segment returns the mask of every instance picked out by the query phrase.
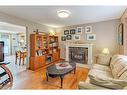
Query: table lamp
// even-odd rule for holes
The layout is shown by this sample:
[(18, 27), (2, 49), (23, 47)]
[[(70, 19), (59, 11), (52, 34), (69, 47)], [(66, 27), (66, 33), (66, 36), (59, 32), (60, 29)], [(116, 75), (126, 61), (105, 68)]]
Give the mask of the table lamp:
[(108, 55), (110, 53), (108, 48), (104, 48), (102, 51), (103, 54)]

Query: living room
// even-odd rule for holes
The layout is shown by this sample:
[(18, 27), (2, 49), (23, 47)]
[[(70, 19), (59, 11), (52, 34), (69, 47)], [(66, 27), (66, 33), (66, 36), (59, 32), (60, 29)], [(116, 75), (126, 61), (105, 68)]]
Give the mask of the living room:
[[(102, 67), (92, 66), (96, 63), (107, 66), (112, 60), (112, 56), (118, 54), (122, 54), (116, 57), (121, 61), (126, 64), (126, 56), (120, 56), (123, 55), (127, 55), (126, 26), (127, 23), (126, 20), (127, 13), (126, 6), (23, 6), (25, 7), (19, 6), (0, 6), (0, 21), (22, 26), (27, 28), (27, 55), (26, 59), (28, 63), (26, 70), (13, 74), (12, 73), (13, 81), (10, 89), (42, 89), (40, 90), (47, 89), (126, 89), (126, 74), (125, 74), (121, 84), (108, 84), (101, 85), (104, 83), (98, 84), (80, 83), (86, 81), (89, 72), (98, 72), (98, 70), (92, 70), (99, 68), (103, 69), (108, 67), (100, 66)], [(125, 68), (121, 71), (120, 76), (126, 71), (126, 65), (124, 64)], [(115, 82), (121, 81), (115, 76)], [(11, 69), (16, 69), (8, 66), (11, 73)], [(108, 73), (104, 72), (102, 75), (104, 75)], [(16, 63), (11, 63), (7, 65), (15, 64)], [(97, 83), (97, 79), (93, 81)], [(61, 67), (58, 65), (60, 63)], [(57, 77), (54, 75), (58, 75)]]

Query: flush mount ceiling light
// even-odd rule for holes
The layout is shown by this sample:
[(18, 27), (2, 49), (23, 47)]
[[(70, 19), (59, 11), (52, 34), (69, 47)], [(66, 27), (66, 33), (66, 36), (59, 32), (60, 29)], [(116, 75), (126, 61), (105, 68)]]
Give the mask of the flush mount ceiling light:
[(67, 10), (59, 10), (61, 11), (57, 11), (57, 13), (58, 17), (62, 18), (66, 18), (70, 16), (70, 12)]

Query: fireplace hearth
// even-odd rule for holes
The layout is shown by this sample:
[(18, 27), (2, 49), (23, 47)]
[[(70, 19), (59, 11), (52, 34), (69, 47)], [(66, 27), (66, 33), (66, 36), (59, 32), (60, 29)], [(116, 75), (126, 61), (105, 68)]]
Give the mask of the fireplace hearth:
[(69, 61), (83, 64), (87, 64), (88, 62), (88, 48), (82, 47), (69, 47)]

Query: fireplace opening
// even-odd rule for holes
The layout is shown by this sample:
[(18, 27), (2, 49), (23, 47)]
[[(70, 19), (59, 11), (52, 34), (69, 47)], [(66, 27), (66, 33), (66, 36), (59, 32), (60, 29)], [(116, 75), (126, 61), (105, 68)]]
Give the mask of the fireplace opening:
[(88, 62), (88, 48), (82, 47), (69, 47), (69, 61), (83, 64), (87, 64)]

